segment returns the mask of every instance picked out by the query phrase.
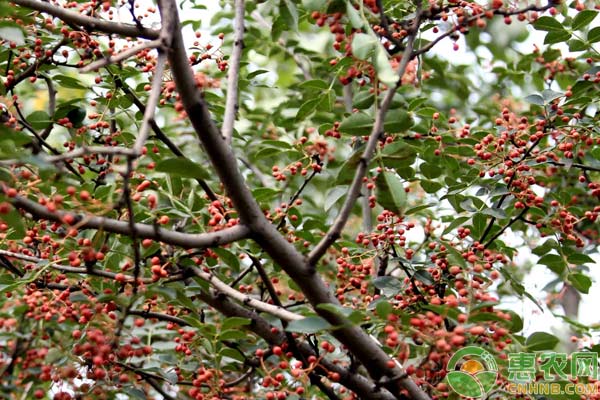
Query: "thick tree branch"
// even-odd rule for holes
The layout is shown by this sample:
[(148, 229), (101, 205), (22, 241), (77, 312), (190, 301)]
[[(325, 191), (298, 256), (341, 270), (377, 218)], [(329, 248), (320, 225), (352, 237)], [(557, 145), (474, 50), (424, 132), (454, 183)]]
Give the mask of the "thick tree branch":
[(240, 63), (243, 49), (244, 23), (245, 11), (244, 0), (235, 0), (234, 37), (233, 48), (229, 63), (227, 86), (227, 93), (223, 123), (222, 128), (222, 133), (227, 143), (231, 143), (234, 129), (234, 124), (239, 107), (238, 100), (238, 85), (240, 69)]
[(266, 303), (244, 294), (232, 288), (212, 274), (208, 273), (197, 267), (190, 267), (196, 276), (208, 282), (219, 292), (243, 304), (245, 304), (259, 311), (270, 314), (282, 320), (287, 321), (299, 320), (304, 318), (303, 316), (289, 311), (279, 306)]
[[(277, 330), (264, 319), (257, 314), (245, 308), (218, 295), (211, 295), (204, 292), (199, 297), (206, 303), (228, 317), (239, 317), (251, 319), (252, 323), (246, 327), (264, 339), (271, 345), (280, 345), (286, 342), (287, 339), (285, 335)], [(365, 377), (355, 372), (345, 368), (337, 362), (332, 362), (325, 358), (321, 358), (320, 363), (321, 367), (317, 367), (314, 371), (323, 374), (330, 372), (335, 372), (340, 375), (340, 379), (339, 383), (356, 393), (361, 399), (380, 400), (393, 400), (397, 398), (386, 390), (378, 387)], [(312, 346), (305, 342), (299, 342), (298, 347), (299, 351), (307, 358), (316, 355)], [(371, 338), (367, 339), (372, 342)]]
[[(215, 232), (192, 234), (162, 229), (157, 226), (139, 223), (134, 224), (139, 238), (146, 238), (185, 248), (199, 248), (219, 246), (247, 238), (250, 232), (246, 226), (238, 225)], [(77, 228), (102, 229), (109, 232), (127, 235), (131, 235), (129, 222), (102, 217), (85, 215), (74, 215)], [(51, 212), (45, 207), (35, 202), (20, 196), (11, 199), (12, 204), (17, 208), (21, 209), (31, 214), (33, 219), (43, 219), (63, 223), (65, 215), (73, 213), (63, 211)]]
[(47, 2), (35, 0), (12, 0), (11, 2), (18, 5), (49, 14), (60, 19), (69, 24), (80, 26), (92, 31), (96, 31), (130, 37), (139, 37), (149, 39), (157, 39), (159, 36), (159, 31), (152, 29), (114, 22), (107, 21), (96, 18), (85, 16), (73, 11), (68, 10), (51, 4)]
[(403, 390), (407, 390), (412, 397), (419, 400), (430, 398), (409, 378), (401, 367), (388, 368), (389, 356), (359, 327), (354, 325), (337, 313), (317, 307), (321, 304), (340, 304), (310, 264), (276, 229), (265, 217), (247, 186), (237, 166), (236, 158), (213, 121), (203, 98), (195, 83), (188, 61), (177, 15), (177, 6), (174, 0), (165, 0), (159, 3), (162, 13), (170, 12), (175, 16), (173, 24), (167, 28), (173, 35), (173, 42), (168, 54), (172, 73), (178, 92), (191, 123), (198, 135), (218, 175), (234, 205), (243, 224), (247, 225), (256, 241), (285, 271), (296, 283), (319, 314), (336, 328), (331, 333), (345, 345), (368, 370), (373, 379), (392, 392), (395, 397), (400, 397)]

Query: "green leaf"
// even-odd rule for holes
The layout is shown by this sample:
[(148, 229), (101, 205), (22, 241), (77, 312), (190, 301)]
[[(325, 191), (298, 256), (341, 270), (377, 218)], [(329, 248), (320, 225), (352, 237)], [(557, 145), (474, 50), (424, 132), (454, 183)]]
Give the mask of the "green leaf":
[(280, 9), (280, 15), (288, 25), (288, 29), (292, 28), (291, 29), (295, 31), (298, 29), (298, 12), (296, 6), (293, 1), (289, 0), (282, 0), (280, 4), (279, 11)]
[(327, 0), (302, 0), (302, 4), (306, 10), (311, 11), (322, 11), (327, 2)]
[(592, 284), (592, 280), (586, 275), (581, 273), (570, 273), (567, 277), (568, 282), (570, 282), (572, 286), (580, 292), (588, 295), (590, 288)]
[(427, 178), (432, 179), (439, 177), (443, 172), (442, 168), (441, 168), (437, 165), (430, 163), (425, 163), (421, 164), (420, 169), (421, 173)]
[(354, 7), (352, 2), (349, 1), (345, 4), (347, 5), (346, 10), (346, 15), (350, 21), (351, 25), (354, 29), (359, 29), (363, 27), (364, 23), (359, 13)]
[(68, 111), (66, 116), (73, 125), (76, 128), (80, 128), (86, 116), (86, 111), (84, 108), (78, 107), (73, 107), (72, 109)]
[(357, 149), (343, 165), (342, 165), (336, 178), (335, 185), (342, 185), (351, 183), (354, 177), (356, 170), (356, 168), (360, 162), (363, 152), (363, 145), (361, 148)]
[(414, 164), (417, 153), (414, 148), (404, 141), (402, 140), (398, 140), (385, 146), (379, 157), (385, 166), (391, 168), (397, 169), (409, 167)]
[(245, 339), (247, 337), (247, 333), (243, 331), (238, 328), (234, 328), (232, 329), (226, 330), (221, 332), (218, 336), (219, 340), (223, 341), (230, 340), (236, 341)]
[(483, 233), (487, 225), (487, 218), (484, 214), (480, 213), (476, 213), (472, 218), (472, 227), (473, 225), (472, 233), (473, 237), (480, 238)]
[(545, 104), (544, 99), (541, 95), (537, 94), (533, 94), (526, 96), (524, 100), (529, 103), (541, 106), (544, 106)]
[(544, 40), (544, 44), (550, 44), (561, 43), (566, 42), (569, 38), (570, 40), (571, 35), (570, 33), (564, 30), (560, 30), (562, 31), (552, 31), (547, 33), (545, 38)]
[(223, 347), (220, 351), (219, 349), (219, 355), (222, 357), (226, 357), (237, 361), (244, 364), (245, 360), (246, 362), (244, 354), (240, 353), (240, 351), (232, 348), (227, 347)]
[(352, 52), (354, 56), (358, 58), (363, 60), (367, 60), (375, 51), (379, 44), (377, 38), (373, 35), (362, 33), (357, 33), (354, 37), (352, 43)]
[(176, 158), (166, 159), (157, 163), (156, 168), (155, 166), (156, 171), (168, 173), (172, 175), (197, 179), (209, 179), (209, 174), (205, 169), (198, 164), (186, 158), (180, 157)]
[(511, 315), (511, 320), (510, 318), (511, 325), (510, 329), (512, 333), (516, 333), (521, 331), (523, 329), (524, 325), (523, 321), (520, 315), (515, 312), (511, 310), (508, 310), (507, 313)]
[(318, 105), (321, 101), (322, 100), (320, 97), (316, 97), (307, 101), (300, 106), (296, 115), (295, 120), (296, 122), (304, 120), (304, 119), (315, 111)]
[(397, 278), (390, 276), (382, 276), (376, 277), (373, 281), (373, 285), (378, 289), (395, 293), (400, 291), (403, 286), (402, 282)]
[(416, 213), (420, 211), (431, 207), (437, 205), (434, 203), (428, 203), (430, 204), (425, 204), (410, 208), (411, 209), (406, 210), (405, 215), (410, 215)]
[(221, 329), (223, 331), (228, 330), (234, 328), (238, 328), (241, 326), (245, 326), (250, 325), (252, 321), (250, 318), (234, 317), (229, 317), (222, 322)]
[(486, 208), (481, 211), (482, 214), (488, 215), (494, 217), (498, 219), (503, 219), (507, 217), (505, 211), (501, 209), (493, 208)]
[(352, 308), (341, 306), (343, 305), (328, 303), (324, 303), (317, 305), (317, 307), (316, 308), (330, 312), (346, 318), (350, 317), (354, 312), (356, 310), (350, 309)]
[(50, 126), (52, 122), (48, 114), (44, 111), (34, 111), (26, 117), (27, 122), (35, 129), (44, 129)]
[(547, 31), (564, 31), (564, 27), (556, 18), (547, 16), (543, 16), (534, 21), (533, 25), (536, 30)]
[(22, 27), (15, 23), (7, 21), (2, 21), (0, 24), (0, 38), (5, 40), (8, 42), (14, 42), (17, 46), (21, 46), (25, 44), (25, 35)]
[(557, 344), (559, 343), (559, 339), (552, 335), (545, 332), (535, 332), (529, 336), (526, 340), (525, 345), (527, 346), (527, 350), (531, 352), (535, 351), (550, 350), (554, 349)]
[(590, 30), (587, 35), (587, 41), (590, 43), (595, 43), (600, 41), (600, 27), (595, 27)]
[(402, 214), (406, 205), (406, 193), (401, 180), (395, 172), (385, 171), (378, 176), (376, 188), (377, 194), (377, 200), (380, 205), (386, 209), (402, 216)]
[(336, 95), (334, 90), (328, 90), (326, 93), (322, 94), (321, 99), (318, 106), (317, 107), (321, 112), (325, 111), (330, 112), (334, 110), (336, 99)]
[(440, 183), (435, 181), (427, 180), (421, 180), (419, 183), (423, 189), (426, 193), (435, 193), (441, 189), (442, 189), (443, 185)]
[(441, 235), (445, 235), (449, 233), (456, 228), (460, 226), (470, 219), (470, 218), (465, 216), (463, 217), (454, 218), (450, 224), (446, 228)]
[(352, 114), (346, 118), (342, 121), (339, 127), (340, 132), (349, 134), (354, 135), (366, 135), (370, 134), (373, 127), (374, 121), (372, 117), (366, 114), (361, 112), (357, 112)]
[(423, 269), (417, 269), (413, 275), (413, 278), (425, 284), (426, 285), (431, 285), (435, 282), (432, 275), (427, 271)]
[(332, 207), (346, 194), (348, 190), (343, 187), (337, 186), (332, 188), (328, 191), (325, 199), (324, 206), (325, 211), (327, 211)]
[(564, 96), (564, 93), (560, 92), (557, 92), (550, 89), (544, 89), (541, 94), (543, 98), (545, 103), (548, 104), (552, 102), (552, 101), (556, 99)]
[(581, 10), (574, 18), (571, 26), (573, 30), (579, 30), (590, 24), (594, 20), (598, 14), (598, 11), (590, 10)]
[(310, 316), (302, 319), (296, 320), (289, 322), (286, 328), (286, 331), (302, 333), (307, 334), (312, 334), (331, 328), (331, 326), (326, 320), (321, 317), (317, 316)]
[(329, 89), (330, 85), (326, 82), (322, 80), (318, 79), (312, 79), (314, 80), (310, 80), (302, 82), (299, 86), (300, 88), (305, 89), (325, 90)]
[(78, 89), (88, 89), (88, 87), (84, 85), (77, 79), (76, 78), (64, 75), (54, 75), (52, 78), (59, 86), (63, 88)]
[(560, 276), (566, 268), (566, 264), (564, 260), (561, 256), (552, 254), (545, 254), (538, 262), (538, 264), (545, 265), (551, 270)]
[(588, 47), (585, 42), (582, 41), (578, 39), (572, 39), (568, 41), (568, 43), (569, 51), (574, 52), (581, 51), (585, 51)]
[(20, 214), (16, 209), (12, 208), (8, 213), (0, 216), (0, 219), (4, 221), (10, 228), (10, 232), (5, 239), (12, 239), (10, 240), (18, 239), (22, 239), (25, 235), (26, 232), (24, 223), (22, 218)]
[(254, 71), (250, 73), (245, 78), (249, 80), (257, 76), (262, 74), (269, 73), (269, 71), (267, 70), (260, 69), (255, 71)]
[(595, 263), (595, 261), (589, 256), (585, 254), (577, 253), (573, 253), (567, 257), (567, 261), (572, 264), (580, 265), (588, 263)]
[(554, 249), (558, 249), (558, 243), (554, 240), (550, 239), (545, 241), (542, 245), (538, 246), (532, 250), (533, 254), (538, 255), (536, 256), (541, 256), (549, 252)]
[(383, 298), (379, 298), (376, 302), (375, 307), (377, 313), (380, 318), (384, 318), (385, 320), (389, 314), (393, 313), (393, 306), (390, 304), (391, 303)]
[(214, 248), (213, 250), (219, 257), (223, 262), (232, 268), (234, 272), (235, 272), (239, 271), (240, 267), (240, 265), (238, 257), (228, 250), (223, 248)]
[(377, 76), (380, 81), (389, 86), (394, 86), (399, 81), (399, 77), (396, 73), (391, 66), (389, 58), (387, 53), (383, 46), (378, 41), (373, 62), (375, 69), (377, 72)]
[(375, 94), (368, 91), (363, 90), (358, 92), (355, 96), (353, 100), (353, 107), (361, 110), (366, 109), (372, 106), (374, 102), (375, 98)]
[(397, 109), (395, 110), (390, 110), (387, 114), (384, 121), (384, 130), (388, 133), (395, 133), (404, 132), (413, 126), (414, 122), (413, 117), (409, 113), (402, 109)]
[(261, 187), (253, 190), (252, 193), (255, 199), (260, 202), (263, 201), (267, 201), (271, 200), (277, 196), (281, 193), (281, 192), (282, 191), (271, 188)]

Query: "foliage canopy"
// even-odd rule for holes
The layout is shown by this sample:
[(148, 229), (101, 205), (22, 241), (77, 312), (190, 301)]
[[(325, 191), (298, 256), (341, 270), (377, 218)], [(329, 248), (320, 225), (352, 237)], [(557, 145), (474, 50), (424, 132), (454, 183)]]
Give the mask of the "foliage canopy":
[[(551, 2), (346, 0), (234, 0), (211, 5), (211, 21), (195, 18), (209, 2), (162, 0), (157, 2), (0, 0), (0, 89), (5, 105), (0, 111), (0, 392), (1, 398), (332, 399), (418, 399), (459, 398), (446, 384), (446, 365), (453, 352), (468, 345), (485, 347), (505, 370), (507, 352), (553, 350), (560, 341), (549, 333), (524, 334), (523, 326), (529, 317), (509, 309), (503, 300), (514, 297), (541, 304), (522, 284), (531, 266), (515, 258), (527, 249), (557, 277), (544, 289), (554, 297), (547, 312), (564, 310), (564, 319), (581, 339), (594, 334), (593, 328), (577, 322), (578, 297), (591, 291), (589, 268), (597, 251), (600, 189), (600, 68), (598, 6), (591, 1)], [(492, 398), (508, 398), (501, 379)], [(582, 339), (579, 346), (595, 353), (599, 348)]]

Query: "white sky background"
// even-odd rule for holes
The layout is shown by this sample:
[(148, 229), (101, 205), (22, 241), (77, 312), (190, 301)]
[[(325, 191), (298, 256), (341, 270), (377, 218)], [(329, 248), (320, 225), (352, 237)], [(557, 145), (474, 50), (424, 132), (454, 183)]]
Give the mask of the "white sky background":
[[(568, 329), (561, 319), (556, 318), (547, 310), (543, 313), (528, 298), (503, 298), (502, 306), (510, 308), (522, 316), (524, 323), (524, 330), (523, 335), (527, 336), (536, 331), (554, 332), (563, 338), (568, 338), (570, 334)], [(597, 311), (600, 303), (600, 291), (597, 286), (600, 281), (600, 257), (597, 253), (590, 256), (596, 260), (596, 265), (588, 265), (593, 284), (588, 295), (582, 295), (579, 312), (579, 321), (587, 326), (600, 323), (600, 315)], [(208, 36), (211, 30), (209, 25), (211, 19), (220, 8), (218, 2), (214, 0), (208, 0), (202, 3), (207, 6), (207, 10), (186, 9), (180, 13), (182, 20), (189, 19), (203, 21), (200, 29), (202, 33), (201, 44), (213, 40), (215, 44), (219, 41)], [(522, 283), (530, 293), (544, 305), (547, 294), (541, 290), (545, 285), (555, 279), (556, 275), (541, 265), (536, 265)], [(465, 51), (466, 46), (463, 36), (458, 41), (460, 50), (454, 51), (452, 47), (454, 42), (449, 39), (443, 40), (434, 47), (433, 52), (456, 64), (476, 63), (476, 57), (471, 53)], [(540, 48), (544, 48), (543, 41), (545, 33), (536, 31), (529, 27), (532, 34), (526, 42), (518, 44), (518, 49), (524, 53), (533, 50), (535, 43)], [(523, 265), (528, 263), (535, 264), (538, 259), (528, 247), (520, 247), (516, 261), (516, 265)], [(493, 59), (490, 53), (482, 50), (479, 55), (487, 59), (488, 65), (481, 65), (485, 69), (492, 70)], [(184, 38), (191, 43), (195, 38), (189, 25), (184, 28)], [(514, 242), (521, 243), (516, 237), (505, 234), (502, 239), (509, 243)], [(515, 17), (511, 26), (506, 26), (507, 31), (519, 28)], [(125, 12), (123, 19), (128, 22), (131, 16)], [(600, 24), (600, 16), (594, 21), (596, 25)], [(563, 47), (563, 53), (568, 53), (567, 49)], [(141, 0), (140, 4), (144, 4), (147, 0)], [(415, 234), (419, 237), (419, 232), (415, 229)], [(184, 7), (191, 4), (185, 1)], [(436, 36), (429, 31), (432, 37)], [(560, 313), (560, 309), (554, 311)]]

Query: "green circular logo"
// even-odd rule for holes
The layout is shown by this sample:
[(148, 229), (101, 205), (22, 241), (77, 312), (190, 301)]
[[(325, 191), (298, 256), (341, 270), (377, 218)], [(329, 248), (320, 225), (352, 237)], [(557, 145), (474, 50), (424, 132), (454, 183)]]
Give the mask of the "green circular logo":
[(448, 373), (446, 377), (449, 385), (455, 392), (466, 397), (477, 398), (483, 398), (490, 392), (495, 385), (498, 372), (498, 368), (494, 358), (489, 352), (478, 347), (470, 346), (457, 351), (450, 359), (447, 366)]

